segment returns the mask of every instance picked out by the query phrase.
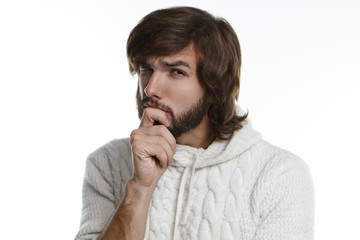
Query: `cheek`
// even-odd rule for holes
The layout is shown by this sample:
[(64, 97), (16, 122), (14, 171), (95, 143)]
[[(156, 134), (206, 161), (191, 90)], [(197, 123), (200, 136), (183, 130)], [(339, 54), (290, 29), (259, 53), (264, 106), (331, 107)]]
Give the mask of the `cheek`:
[(179, 89), (175, 90), (172, 94), (174, 103), (174, 109), (172, 109), (176, 112), (182, 112), (188, 109), (198, 102), (203, 96), (204, 92), (204, 90), (198, 86), (191, 86), (193, 87)]

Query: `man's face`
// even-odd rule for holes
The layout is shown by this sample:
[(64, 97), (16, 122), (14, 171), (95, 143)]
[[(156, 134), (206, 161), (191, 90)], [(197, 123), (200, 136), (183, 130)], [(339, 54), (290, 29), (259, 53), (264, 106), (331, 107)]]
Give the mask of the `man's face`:
[(157, 108), (163, 110), (171, 124), (168, 128), (175, 138), (195, 128), (202, 122), (207, 111), (207, 101), (205, 92), (198, 79), (196, 70), (197, 64), (197, 58), (196, 53), (191, 46), (177, 53), (169, 56), (161, 57), (152, 57), (140, 66), (139, 87), (141, 100), (138, 104), (139, 118), (143, 115), (144, 108), (149, 107)]

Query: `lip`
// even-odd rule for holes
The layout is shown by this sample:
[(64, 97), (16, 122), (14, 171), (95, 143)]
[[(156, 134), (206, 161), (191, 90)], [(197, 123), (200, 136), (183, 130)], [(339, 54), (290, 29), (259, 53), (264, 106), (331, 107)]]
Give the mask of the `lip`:
[(152, 108), (158, 109), (164, 112), (168, 113), (169, 112), (157, 106), (150, 103), (145, 103), (144, 106), (144, 108), (149, 108), (147, 107)]

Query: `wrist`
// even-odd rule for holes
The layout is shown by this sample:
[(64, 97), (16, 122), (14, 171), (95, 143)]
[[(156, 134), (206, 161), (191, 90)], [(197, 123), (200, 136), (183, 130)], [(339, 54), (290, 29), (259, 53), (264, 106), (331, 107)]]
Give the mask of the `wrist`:
[(126, 186), (126, 191), (130, 197), (129, 200), (136, 199), (137, 201), (138, 202), (148, 201), (150, 202), (154, 189), (153, 187), (146, 187), (139, 184), (133, 179), (131, 179), (127, 181)]

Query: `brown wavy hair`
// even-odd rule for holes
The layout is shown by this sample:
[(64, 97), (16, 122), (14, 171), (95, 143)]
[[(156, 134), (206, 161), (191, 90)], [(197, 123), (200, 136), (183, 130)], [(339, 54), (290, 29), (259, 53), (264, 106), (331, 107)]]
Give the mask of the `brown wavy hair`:
[[(139, 65), (144, 62), (148, 57), (157, 56), (167, 56), (180, 51), (192, 44), (200, 57), (197, 66), (197, 75), (201, 84), (204, 88), (209, 103), (208, 116), (211, 126), (216, 137), (223, 140), (230, 139), (234, 131), (242, 128), (242, 123), (246, 118), (248, 114), (241, 116), (235, 114), (235, 103), (239, 96), (240, 84), (241, 53), (240, 46), (236, 33), (231, 26), (225, 19), (216, 17), (205, 11), (191, 7), (176, 7), (157, 10), (144, 17), (130, 33), (127, 43), (127, 52), (130, 74), (139, 74)], [(139, 106), (141, 101), (140, 94), (138, 89), (136, 98)]]

